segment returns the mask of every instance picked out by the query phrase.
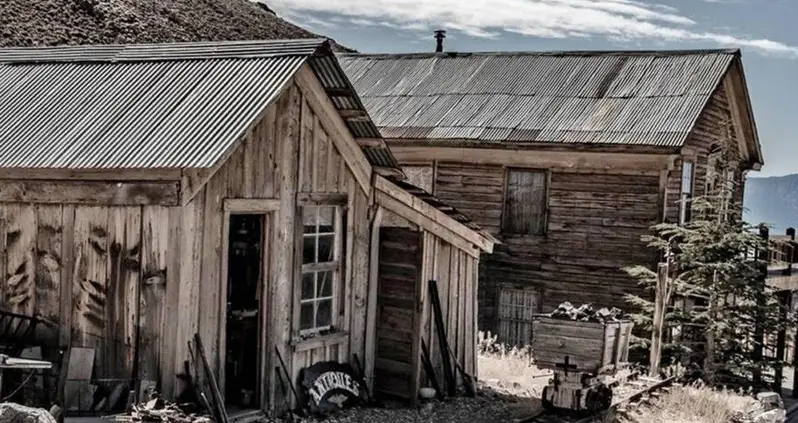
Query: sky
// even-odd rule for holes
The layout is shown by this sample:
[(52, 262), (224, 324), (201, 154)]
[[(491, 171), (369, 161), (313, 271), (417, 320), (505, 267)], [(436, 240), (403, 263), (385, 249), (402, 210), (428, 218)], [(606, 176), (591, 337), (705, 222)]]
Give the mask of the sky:
[(776, 176), (798, 173), (798, 142), (794, 142), (794, 124), (798, 119), (798, 32), (792, 27), (798, 14), (798, 1), (790, 0), (265, 0), (281, 16), (305, 28), (334, 39), (341, 44), (364, 53), (434, 52), (433, 29), (447, 29), (446, 51), (539, 51), (564, 50), (654, 49), (740, 48), (765, 161), (762, 171), (750, 176)]

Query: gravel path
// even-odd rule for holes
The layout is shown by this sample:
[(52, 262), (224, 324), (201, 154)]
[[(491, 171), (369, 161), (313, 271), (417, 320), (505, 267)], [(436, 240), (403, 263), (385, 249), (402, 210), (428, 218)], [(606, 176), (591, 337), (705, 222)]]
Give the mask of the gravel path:
[(311, 419), (300, 420), (304, 423), (328, 422), (333, 423), (397, 423), (420, 422), (440, 423), (457, 422), (477, 423), (500, 422), (511, 422), (518, 418), (527, 417), (535, 413), (540, 407), (539, 399), (518, 397), (498, 393), (489, 389), (482, 389), (476, 398), (457, 398), (443, 402), (435, 401), (427, 402), (415, 407), (386, 404), (384, 408), (364, 408), (347, 410), (323, 420)]

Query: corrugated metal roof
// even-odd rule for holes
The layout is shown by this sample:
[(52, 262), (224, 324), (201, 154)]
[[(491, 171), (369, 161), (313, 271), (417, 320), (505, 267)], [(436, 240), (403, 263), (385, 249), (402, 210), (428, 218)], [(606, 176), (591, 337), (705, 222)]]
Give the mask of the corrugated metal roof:
[[(179, 43), (140, 45), (103, 45), (0, 49), (0, 168), (189, 168), (214, 166), (245, 132), (305, 63), (309, 62), (325, 89), (349, 89), (340, 108), (365, 110), (324, 39), (297, 40)], [(389, 149), (384, 151), (367, 151), (367, 156), (375, 166), (399, 168)], [(350, 126), (354, 137), (378, 137), (380, 131), (367, 119)]]
[(370, 115), (386, 138), (466, 139), (489, 141), (625, 144), (673, 147), (680, 146), (739, 50), (699, 50), (701, 51), (497, 53), (389, 54), (372, 55), (344, 54), (339, 59), (361, 97)]

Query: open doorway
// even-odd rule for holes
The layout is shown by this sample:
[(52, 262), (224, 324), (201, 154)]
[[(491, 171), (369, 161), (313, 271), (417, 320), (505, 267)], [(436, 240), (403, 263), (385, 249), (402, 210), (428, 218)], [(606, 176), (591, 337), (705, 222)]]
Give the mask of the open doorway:
[(228, 409), (257, 409), (260, 405), (260, 361), (261, 329), (260, 325), (262, 312), (263, 262), (265, 255), (264, 237), (265, 215), (253, 214), (234, 214), (230, 216), (228, 239), (227, 292), (226, 328), (225, 399)]

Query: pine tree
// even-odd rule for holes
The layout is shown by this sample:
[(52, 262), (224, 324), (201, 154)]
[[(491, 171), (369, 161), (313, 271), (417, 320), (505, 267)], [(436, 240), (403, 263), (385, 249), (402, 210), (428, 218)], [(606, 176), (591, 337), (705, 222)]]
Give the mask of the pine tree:
[[(658, 250), (669, 269), (667, 283), (673, 298), (664, 319), (665, 332), (675, 334), (664, 347), (672, 358), (684, 358), (685, 353), (700, 370), (700, 376), (710, 384), (748, 385), (748, 381), (760, 379), (762, 370), (776, 366), (776, 362), (757, 359), (763, 333), (775, 333), (781, 326), (793, 322), (793, 315), (783, 322), (778, 302), (765, 283), (762, 267), (767, 265), (762, 253), (770, 249), (767, 241), (760, 236), (757, 229), (742, 220), (742, 207), (733, 200), (736, 187), (733, 176), (738, 170), (738, 150), (728, 130), (713, 155), (707, 174), (707, 186), (704, 194), (690, 201), (691, 219), (684, 224), (659, 224), (651, 227), (653, 235), (644, 237), (650, 247)], [(639, 311), (634, 316), (637, 324), (648, 331), (652, 329), (654, 305), (650, 297), (627, 295), (627, 301)], [(643, 287), (652, 290), (656, 287), (657, 274), (643, 265), (624, 269), (638, 279)]]

